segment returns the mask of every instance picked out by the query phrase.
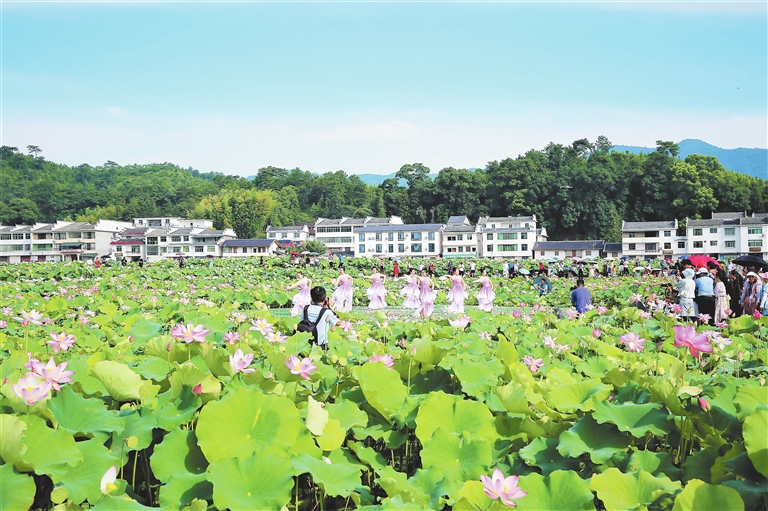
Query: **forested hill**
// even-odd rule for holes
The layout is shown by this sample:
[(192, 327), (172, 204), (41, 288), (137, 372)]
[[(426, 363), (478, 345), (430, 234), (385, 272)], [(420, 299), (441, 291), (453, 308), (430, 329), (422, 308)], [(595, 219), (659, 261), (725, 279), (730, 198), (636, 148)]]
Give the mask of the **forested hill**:
[(266, 225), (283, 225), (314, 221), (318, 217), (328, 218), (400, 215), (406, 223), (442, 222), (452, 215), (467, 215), (475, 222), (479, 216), (536, 215), (552, 239), (619, 239), (621, 219), (632, 221), (708, 217), (712, 211), (768, 211), (768, 181), (725, 170), (715, 157), (691, 155), (681, 160), (677, 143), (658, 141), (658, 147), (647, 155), (615, 151), (605, 136), (592, 143), (584, 139), (565, 145), (551, 143), (542, 150), (531, 150), (522, 156), (491, 162), (482, 170), (443, 168), (433, 180), (429, 169), (419, 163), (408, 164), (378, 186), (366, 185), (357, 175), (347, 175), (342, 171), (320, 175), (298, 169), (260, 168), (253, 179), (215, 173), (202, 173), (167, 163), (123, 166), (111, 162), (95, 167), (87, 165), (71, 167), (46, 160), (37, 146), (28, 146), (30, 155), (21, 154), (16, 147), (0, 147), (0, 224), (47, 222), (66, 219), (96, 222), (99, 218), (122, 220), (151, 216), (177, 216), (213, 218), (216, 228), (233, 227), (240, 237), (262, 237)]
[[(724, 149), (696, 139), (684, 139), (679, 144), (679, 157), (684, 158), (692, 154), (714, 156), (726, 169), (764, 179), (768, 179), (768, 149), (756, 148), (746, 148)], [(656, 148), (633, 146), (615, 146), (613, 150), (622, 152), (627, 151), (634, 153), (652, 153)]]

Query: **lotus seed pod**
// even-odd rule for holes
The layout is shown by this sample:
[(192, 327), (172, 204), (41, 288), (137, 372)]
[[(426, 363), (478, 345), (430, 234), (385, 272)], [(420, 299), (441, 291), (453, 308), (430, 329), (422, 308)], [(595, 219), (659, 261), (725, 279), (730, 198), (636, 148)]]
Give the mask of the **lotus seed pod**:
[(54, 488), (50, 496), (51, 501), (55, 504), (60, 504), (67, 500), (68, 496), (68, 492), (67, 488), (62, 486), (57, 486), (59, 487)]
[(134, 449), (138, 446), (139, 438), (133, 435), (129, 436), (126, 440), (126, 444), (130, 449)]
[(152, 395), (153, 391), (152, 387), (150, 385), (144, 384), (139, 387), (139, 395), (142, 399), (145, 398), (149, 397)]

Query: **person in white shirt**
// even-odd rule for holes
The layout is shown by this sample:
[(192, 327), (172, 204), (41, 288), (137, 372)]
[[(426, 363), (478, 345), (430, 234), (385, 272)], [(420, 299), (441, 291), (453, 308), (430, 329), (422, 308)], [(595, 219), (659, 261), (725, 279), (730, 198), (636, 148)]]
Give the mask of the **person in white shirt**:
[[(324, 350), (328, 350), (328, 333), (329, 329), (338, 325), (340, 321), (335, 314), (330, 308), (329, 300), (325, 288), (321, 286), (316, 286), (311, 289), (310, 294), (312, 303), (306, 306), (307, 318), (311, 322), (316, 323), (317, 337), (317, 344)], [(323, 308), (327, 309), (320, 318), (320, 314)]]

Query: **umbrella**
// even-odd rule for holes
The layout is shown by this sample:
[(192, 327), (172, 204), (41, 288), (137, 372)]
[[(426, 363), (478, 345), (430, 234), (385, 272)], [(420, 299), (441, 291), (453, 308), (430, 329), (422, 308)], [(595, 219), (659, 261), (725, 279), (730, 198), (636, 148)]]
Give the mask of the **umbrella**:
[(547, 277), (543, 276), (537, 276), (533, 281), (534, 285), (538, 287), (542, 281), (543, 282), (544, 282), (548, 292), (552, 291), (552, 285), (550, 281)]
[(745, 255), (737, 258), (732, 261), (735, 265), (736, 264), (743, 266), (761, 266), (763, 267), (768, 266), (768, 262), (761, 258), (757, 256), (751, 255)]
[(299, 254), (302, 255), (309, 255), (312, 254), (308, 251), (303, 251)]
[(574, 261), (581, 262), (582, 260), (582, 258), (580, 257), (572, 257), (573, 262)]
[(619, 259), (623, 261), (629, 259), (629, 256), (621, 256)]
[(316, 252), (310, 252), (309, 255), (318, 255), (318, 253)]
[(552, 258), (554, 259), (550, 259), (546, 262), (550, 263), (554, 263), (558, 262), (558, 259), (556, 259)]
[(720, 263), (715, 259), (709, 256), (703, 255), (694, 255), (688, 257), (688, 261), (696, 267), (707, 266), (707, 263), (712, 262), (722, 269)]
[(637, 272), (645, 271), (646, 269), (645, 267), (639, 266), (637, 267), (635, 267), (634, 271)]
[(518, 270), (519, 273), (523, 275), (529, 275), (530, 273), (530, 271), (524, 268), (522, 268)]

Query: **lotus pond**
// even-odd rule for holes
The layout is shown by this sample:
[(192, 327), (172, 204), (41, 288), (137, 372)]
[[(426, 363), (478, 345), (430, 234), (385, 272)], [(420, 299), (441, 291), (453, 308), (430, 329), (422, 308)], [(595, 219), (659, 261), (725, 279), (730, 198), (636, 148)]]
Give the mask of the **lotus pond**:
[[(399, 308), (373, 313), (364, 309), (364, 280), (355, 278), (357, 306), (331, 334), (327, 353), (308, 343), (309, 334), (294, 334), (298, 319), (286, 314), (295, 271), (278, 265), (261, 267), (246, 261), (217, 261), (213, 264), (191, 261), (183, 271), (168, 264), (95, 270), (78, 263), (0, 266), (0, 352), (3, 382), (0, 391), (0, 509), (194, 510), (473, 509), (587, 510), (591, 509), (720, 510), (768, 509), (768, 318), (736, 317), (726, 325), (686, 327), (671, 313), (646, 313), (628, 303), (661, 293), (662, 278), (625, 277), (588, 282), (595, 308), (579, 319), (567, 314), (570, 281), (553, 279), (555, 291), (540, 298), (527, 280), (497, 281), (497, 310), (487, 314), (469, 306), (465, 319), (440, 313), (424, 321)], [(334, 271), (307, 269), (306, 275), (330, 289)], [(405, 283), (387, 281), (391, 297)], [(437, 302), (444, 302), (445, 284)]]

